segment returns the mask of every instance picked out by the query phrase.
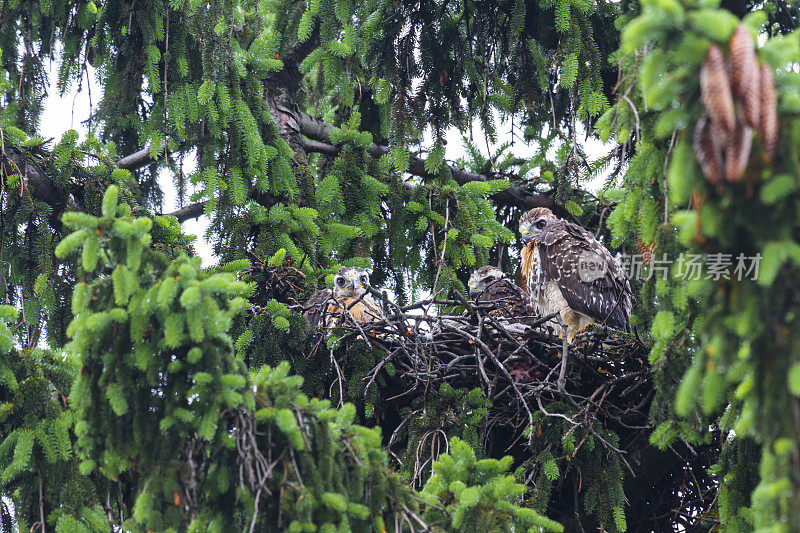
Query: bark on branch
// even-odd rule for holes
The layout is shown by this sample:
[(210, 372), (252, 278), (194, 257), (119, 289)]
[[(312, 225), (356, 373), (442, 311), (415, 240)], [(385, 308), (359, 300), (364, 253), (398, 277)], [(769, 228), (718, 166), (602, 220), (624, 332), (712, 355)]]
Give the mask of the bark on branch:
[[(302, 134), (314, 140), (304, 140), (304, 151), (332, 155), (338, 154), (342, 149), (330, 143), (330, 132), (331, 126), (300, 111), (296, 111), (298, 125)], [(530, 192), (519, 187), (512, 186), (492, 196), (493, 200), (499, 204), (518, 207), (525, 210), (537, 207), (547, 207), (559, 213), (564, 209), (549, 195)], [(118, 167), (129, 170), (135, 170), (156, 162), (150, 156), (147, 147), (124, 157), (117, 161)], [(200, 217), (204, 213), (205, 202), (196, 202), (164, 215), (174, 216), (181, 222)], [(454, 180), (461, 185), (473, 181), (485, 181), (492, 178), (456, 167), (449, 166)], [(425, 170), (425, 159), (411, 156), (408, 173), (431, 180), (435, 177)], [(366, 151), (377, 158), (389, 152), (390, 148), (373, 143)], [(280, 109), (285, 114), (287, 109)]]
[(197, 218), (204, 214), (206, 201), (202, 201), (188, 205), (169, 213), (166, 213), (162, 216), (175, 216), (179, 222), (183, 222), (187, 220)]
[(135, 170), (156, 162), (149, 154), (149, 150), (146, 148), (143, 149), (122, 158), (117, 161), (117, 167), (128, 170)]
[[(187, 205), (169, 213), (163, 213), (163, 216), (175, 216), (179, 222), (183, 222), (187, 220), (197, 218), (204, 214), (206, 201), (201, 201)], [(288, 201), (284, 198), (267, 193), (260, 192), (254, 188), (250, 190), (250, 196), (260, 203), (264, 207), (269, 208), (278, 203)], [(307, 204), (300, 198), (296, 203), (301, 206), (305, 206)]]
[[(334, 155), (339, 152), (340, 148), (330, 143), (330, 125), (301, 111), (297, 110), (294, 118), (301, 133), (312, 140), (304, 142), (306, 151)], [(563, 207), (556, 202), (552, 196), (544, 194), (534, 193), (519, 187), (512, 186), (490, 197), (499, 204), (513, 206), (526, 210), (536, 207), (546, 207), (558, 212), (563, 212)], [(470, 182), (491, 180), (491, 177), (473, 172), (454, 166), (448, 166), (455, 181), (461, 185)], [(432, 179), (436, 177), (425, 169), (426, 160), (412, 155), (409, 162), (408, 173), (428, 179)], [(366, 151), (377, 158), (389, 152), (391, 148), (373, 143)]]

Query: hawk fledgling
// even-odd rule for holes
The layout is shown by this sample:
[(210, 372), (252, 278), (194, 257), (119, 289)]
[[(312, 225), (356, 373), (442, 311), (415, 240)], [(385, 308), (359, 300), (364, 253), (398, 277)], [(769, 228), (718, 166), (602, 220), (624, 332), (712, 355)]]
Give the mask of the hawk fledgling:
[(548, 208), (534, 208), (521, 217), (519, 228), (524, 245), (522, 252), (522, 273), (532, 304), (541, 316), (546, 316), (557, 312), (566, 326), (567, 339), (571, 341), (578, 332), (591, 323), (596, 323), (627, 332), (631, 332), (629, 319), (632, 303), (632, 292), (628, 280), (607, 249), (590, 233), (578, 225), (559, 219)]
[(322, 289), (315, 292), (304, 306), (304, 314), (312, 328), (324, 327), (329, 330), (341, 323), (347, 323), (344, 316), (346, 310), (358, 323), (364, 323), (378, 321), (384, 316), (380, 306), (371, 296), (368, 291), (370, 285), (369, 276), (366, 270), (360, 267), (342, 267), (334, 277), (334, 289)]
[(499, 268), (492, 266), (485, 266), (474, 271), (470, 277), (468, 284), (471, 298), (477, 303), (491, 303), (494, 307), (488, 314), (502, 318), (516, 318), (534, 315), (534, 310), (529, 302), (529, 298), (523, 289), (507, 278), (505, 274)]

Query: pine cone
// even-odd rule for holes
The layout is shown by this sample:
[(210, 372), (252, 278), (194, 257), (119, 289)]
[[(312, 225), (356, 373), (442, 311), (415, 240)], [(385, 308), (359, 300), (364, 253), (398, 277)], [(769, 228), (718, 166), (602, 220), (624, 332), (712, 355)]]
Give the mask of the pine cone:
[(703, 171), (708, 180), (715, 185), (721, 183), (723, 176), (723, 162), (722, 157), (727, 141), (727, 134), (705, 114), (698, 122), (695, 131), (693, 146), (698, 160)]
[(767, 158), (770, 162), (774, 159), (777, 147), (779, 128), (777, 112), (777, 105), (776, 90), (772, 70), (767, 64), (761, 65), (760, 84), (760, 113), (761, 117), (757, 129), (758, 138), (761, 143)]
[(716, 45), (712, 45), (709, 49), (705, 60), (700, 71), (700, 81), (702, 98), (709, 115), (713, 122), (717, 124), (727, 133), (731, 133), (735, 126), (734, 106), (730, 88), (729, 78), (726, 69), (726, 63), (721, 49)]
[(759, 84), (760, 72), (755, 52), (753, 39), (749, 32), (744, 25), (740, 24), (734, 32), (729, 44), (729, 49), (731, 72), (731, 87), (733, 96), (739, 99), (747, 126), (754, 128), (758, 127), (760, 107), (759, 100), (760, 89)]
[(745, 123), (741, 114), (737, 119), (736, 129), (730, 139), (730, 143), (725, 150), (725, 174), (727, 182), (736, 182), (740, 180), (743, 175), (750, 157), (752, 142), (752, 130)]
[(641, 238), (637, 237), (637, 253), (641, 256), (642, 264), (645, 266), (650, 266), (652, 260), (652, 256), (654, 248), (654, 244), (648, 244), (644, 242)]

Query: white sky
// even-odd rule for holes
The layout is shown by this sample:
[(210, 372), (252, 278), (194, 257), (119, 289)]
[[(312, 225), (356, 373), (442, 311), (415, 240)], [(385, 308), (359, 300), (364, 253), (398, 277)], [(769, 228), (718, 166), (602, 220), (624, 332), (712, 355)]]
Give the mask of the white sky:
[[(80, 141), (85, 140), (88, 134), (88, 129), (85, 121), (89, 118), (91, 106), (85, 78), (80, 91), (77, 84), (73, 84), (64, 96), (59, 96), (56, 83), (58, 74), (57, 63), (53, 61), (50, 65), (49, 77), (50, 81), (50, 89), (41, 121), (39, 133), (46, 139), (54, 138), (54, 143), (58, 142), (63, 133), (71, 129), (78, 131)], [(208, 217), (204, 215), (196, 219), (188, 220), (182, 223), (183, 232), (197, 236), (194, 248), (203, 261), (203, 266), (207, 267), (216, 264), (217, 261), (204, 235), (210, 224)], [(181, 207), (177, 194), (177, 189), (173, 184), (171, 172), (162, 171), (159, 176), (159, 182), (163, 195), (163, 212), (168, 213)], [(94, 78), (94, 69), (88, 67), (90, 72), (91, 94), (91, 104), (96, 107), (103, 94)], [(184, 167), (187, 174), (192, 171), (193, 161), (187, 158)], [(123, 156), (128, 154), (118, 154)]]
[[(91, 85), (91, 104), (96, 107), (102, 94), (94, 78), (94, 70), (89, 66), (89, 80), (84, 79), (79, 91), (78, 84), (73, 84), (63, 97), (59, 96), (56, 83), (57, 75), (57, 62), (49, 64), (50, 93), (46, 101), (40, 127), (40, 134), (46, 139), (53, 138), (56, 143), (67, 130), (74, 129), (79, 133), (79, 139), (84, 140), (89, 132), (85, 122), (89, 118), (91, 108), (87, 80)], [(197, 219), (188, 220), (182, 223), (183, 232), (197, 236), (195, 249), (206, 267), (214, 265), (217, 261), (205, 236), (210, 223), (206, 216), (202, 216)], [(498, 128), (498, 143), (490, 143), (489, 147), (492, 153), (504, 142), (510, 139), (515, 143), (511, 150), (516, 156), (525, 158), (532, 155), (536, 149), (535, 145), (529, 145), (519, 139), (523, 131), (515, 124), (516, 138), (512, 139), (510, 123), (497, 120)], [(170, 171), (162, 171), (159, 177), (159, 182), (164, 195), (163, 209), (166, 214), (181, 207)], [(446, 159), (453, 161), (466, 155), (462, 141), (462, 133), (454, 128), (446, 132)], [(591, 161), (608, 153), (612, 145), (604, 144), (595, 138), (584, 141), (585, 135), (581, 135), (579, 141), (584, 148)], [(484, 155), (487, 156), (487, 146), (479, 127), (474, 127), (474, 142)], [(602, 185), (604, 177), (598, 176), (585, 186), (590, 190), (597, 191)], [(192, 171), (193, 162), (188, 157), (184, 162), (184, 170), (187, 174)], [(431, 144), (430, 137), (426, 135), (427, 145)]]

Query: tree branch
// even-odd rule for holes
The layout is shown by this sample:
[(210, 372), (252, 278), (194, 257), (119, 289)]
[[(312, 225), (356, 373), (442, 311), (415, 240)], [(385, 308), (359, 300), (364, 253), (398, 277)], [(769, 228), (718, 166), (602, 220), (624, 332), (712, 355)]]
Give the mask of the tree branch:
[[(201, 201), (185, 206), (172, 212), (162, 214), (162, 216), (175, 216), (179, 222), (183, 222), (187, 220), (197, 218), (204, 214), (206, 201)], [(259, 192), (255, 187), (250, 190), (250, 197), (257, 201), (264, 207), (269, 208), (277, 203), (287, 201), (288, 199), (268, 193)], [(301, 198), (295, 201), (300, 206), (305, 206), (306, 202)]]
[(146, 148), (143, 149), (122, 158), (117, 161), (117, 167), (128, 170), (135, 170), (156, 162), (149, 154), (149, 150)]
[(42, 169), (42, 160), (44, 156), (28, 154), (26, 158), (26, 153), (14, 146), (7, 145), (3, 147), (3, 153), (0, 157), (0, 165), (3, 175), (19, 174), (24, 181), (22, 184), (23, 192), (26, 188), (33, 198), (43, 202), (53, 207), (54, 211), (59, 212), (66, 206), (71, 188), (69, 184), (58, 188), (53, 181)]
[(169, 213), (165, 213), (161, 216), (173, 216), (177, 218), (179, 222), (183, 222), (187, 220), (197, 218), (204, 214), (204, 211), (206, 203), (204, 200), (196, 203), (188, 205)]
[[(326, 123), (303, 112), (298, 110), (295, 117), (301, 133), (312, 140), (304, 141), (306, 151), (335, 155), (342, 149), (330, 143), (330, 134), (331, 126)], [(504, 190), (490, 197), (499, 204), (513, 206), (523, 209), (531, 209), (535, 207), (547, 207), (560, 214), (565, 210), (550, 195), (530, 192), (520, 187), (511, 186)], [(454, 166), (449, 166), (453, 178), (458, 184), (462, 185), (469, 182), (491, 180), (489, 176), (479, 174)], [(428, 172), (425, 168), (425, 159), (414, 156), (410, 157), (408, 173), (428, 179), (434, 179), (435, 175)], [(389, 152), (391, 148), (373, 143), (366, 151), (374, 157), (380, 157)]]
[[(303, 140), (305, 151), (333, 155), (340, 153), (341, 148), (330, 143), (330, 132), (331, 126), (300, 111), (296, 111), (301, 133), (306, 136), (320, 140)], [(64, 203), (67, 199), (56, 193), (51, 179), (19, 155), (8, 150), (7, 157), (19, 165), (33, 192), (33, 196), (52, 205)], [(552, 197), (546, 194), (533, 193), (519, 187), (512, 186), (492, 196), (493, 200), (500, 204), (514, 206), (524, 209), (530, 209), (536, 207), (548, 207), (558, 213), (564, 210)], [(156, 162), (150, 155), (147, 147), (117, 160), (117, 167), (129, 170), (135, 170)], [(205, 201), (188, 205), (169, 213), (164, 213), (164, 216), (175, 216), (179, 222), (197, 218), (204, 213)], [(462, 184), (473, 181), (485, 181), (492, 178), (456, 167), (449, 166), (456, 183)], [(436, 178), (425, 170), (425, 159), (411, 156), (408, 173), (428, 179)], [(373, 144), (366, 150), (377, 159), (391, 150), (387, 147)]]
[[(298, 112), (301, 134), (316, 140), (304, 140), (305, 151), (336, 156), (342, 149), (330, 143), (330, 132), (331, 126), (302, 112)], [(500, 204), (518, 207), (525, 210), (537, 207), (547, 207), (558, 213), (564, 209), (549, 195), (530, 192), (519, 187), (512, 186), (492, 196), (493, 200)], [(148, 148), (144, 148), (118, 160), (117, 167), (129, 170), (135, 170), (156, 162), (150, 157)], [(169, 213), (165, 213), (164, 216), (175, 216), (179, 222), (197, 218), (204, 213), (205, 201), (188, 205)], [(485, 181), (492, 178), (456, 167), (449, 166), (454, 180), (461, 185), (473, 181)], [(408, 173), (432, 180), (435, 176), (425, 171), (425, 159), (411, 156)], [(388, 147), (373, 144), (366, 150), (374, 157), (378, 158), (390, 151)]]

